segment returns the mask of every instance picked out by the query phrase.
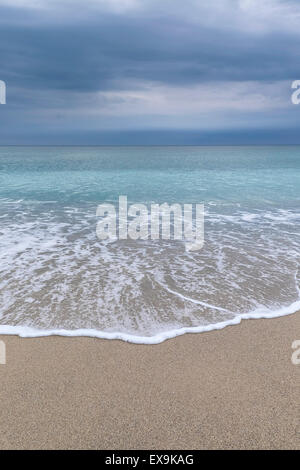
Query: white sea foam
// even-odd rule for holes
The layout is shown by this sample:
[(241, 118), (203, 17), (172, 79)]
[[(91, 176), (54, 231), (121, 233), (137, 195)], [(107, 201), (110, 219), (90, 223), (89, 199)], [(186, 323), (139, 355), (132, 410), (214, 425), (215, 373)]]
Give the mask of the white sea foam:
[(268, 310), (258, 309), (252, 312), (235, 316), (233, 319), (205, 326), (188, 327), (184, 327), (162, 332), (152, 336), (142, 336), (134, 335), (118, 332), (106, 332), (93, 329), (79, 329), (73, 330), (59, 329), (45, 330), (23, 326), (0, 325), (0, 334), (5, 335), (16, 335), (23, 338), (43, 337), (52, 336), (79, 337), (93, 337), (103, 339), (116, 340), (120, 340), (137, 344), (159, 344), (166, 340), (189, 333), (200, 333), (223, 329), (226, 327), (240, 324), (242, 320), (259, 319), (270, 319), (290, 315), (300, 310), (300, 300), (286, 307), (283, 307), (276, 311), (272, 312)]
[(217, 310), (222, 312), (233, 313), (228, 310), (217, 306), (215, 306), (206, 302), (205, 302), (191, 298), (180, 293), (172, 290), (167, 287), (160, 284), (163, 287), (169, 292), (177, 296), (186, 301), (191, 302), (198, 305), (203, 305), (201, 306), (207, 307), (213, 310)]

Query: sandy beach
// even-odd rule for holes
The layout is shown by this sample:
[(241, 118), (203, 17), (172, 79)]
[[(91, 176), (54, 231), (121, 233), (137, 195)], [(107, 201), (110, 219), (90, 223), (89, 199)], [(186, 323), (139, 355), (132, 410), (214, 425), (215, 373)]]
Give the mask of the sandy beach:
[(300, 403), (299, 399), (300, 367), (291, 363), (292, 342), (300, 337), (300, 313), (288, 316), (269, 320), (249, 320), (239, 325), (207, 333), (186, 335), (152, 346), (89, 338), (75, 338), (55, 337), (26, 339), (10, 336), (0, 336), (6, 344), (7, 364), (0, 366), (1, 387), (0, 396), (0, 449), (203, 449), (300, 449)]

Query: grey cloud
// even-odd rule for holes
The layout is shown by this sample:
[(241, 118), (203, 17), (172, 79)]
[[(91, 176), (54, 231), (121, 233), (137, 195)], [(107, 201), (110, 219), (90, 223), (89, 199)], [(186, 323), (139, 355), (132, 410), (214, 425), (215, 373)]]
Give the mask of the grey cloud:
[[(102, 124), (98, 114), (93, 118), (86, 108), (94, 109), (97, 94), (96, 106), (107, 106), (105, 92), (126, 90), (143, 91), (147, 86), (178, 87), (182, 89), (218, 81), (221, 94), (223, 83), (256, 81), (264, 83), (299, 79), (299, 53), (300, 31), (295, 25), (299, 19), (291, 17), (291, 12), (298, 7), (296, 2), (285, 2), (273, 1), (275, 8), (269, 11), (261, 10), (260, 15), (253, 8), (249, 10), (245, 2), (217, 0), (214, 6), (190, 0), (185, 5), (179, 0), (160, 2), (155, 0), (139, 2), (128, 2), (126, 8), (121, 8), (120, 2), (114, 1), (108, 9), (108, 2), (87, 2), (80, 12), (77, 0), (60, 3), (50, 9), (48, 1), (41, 2), (42, 8), (8, 7), (8, 2), (0, 2), (0, 46), (1, 66), (0, 79), (5, 80), (8, 86), (8, 104), (6, 110), (6, 130), (13, 120), (20, 128), (25, 118), (27, 132), (34, 128), (42, 115), (44, 129), (61, 119), (60, 125), (72, 128), (72, 109), (87, 117), (92, 128)], [(139, 115), (138, 124), (153, 127), (158, 121), (155, 114)], [(174, 114), (165, 117), (165, 122), (180, 127), (188, 118)], [(282, 127), (294, 119), (294, 114), (282, 114)], [(110, 126), (122, 126), (122, 120), (109, 116)], [(76, 132), (80, 123), (74, 118), (73, 124)], [(266, 113), (264, 117), (267, 127), (271, 116)], [(233, 122), (238, 121), (241, 112), (237, 110)], [(1, 126), (0, 137), (5, 133), (5, 126)], [(64, 123), (61, 116), (68, 116)], [(282, 11), (282, 23), (278, 19)], [(5, 112), (1, 109), (0, 118)], [(132, 127), (135, 120), (131, 117)]]

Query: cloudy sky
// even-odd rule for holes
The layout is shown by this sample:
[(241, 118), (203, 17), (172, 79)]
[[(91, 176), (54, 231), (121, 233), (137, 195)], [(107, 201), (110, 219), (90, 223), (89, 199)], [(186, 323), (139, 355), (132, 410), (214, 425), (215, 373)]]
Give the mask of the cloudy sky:
[(300, 106), (291, 103), (291, 83), (300, 78), (300, 0), (216, 0), (212, 2), (197, 0), (0, 0), (0, 79), (7, 83), (7, 105), (0, 105), (0, 144), (221, 144), (300, 143)]

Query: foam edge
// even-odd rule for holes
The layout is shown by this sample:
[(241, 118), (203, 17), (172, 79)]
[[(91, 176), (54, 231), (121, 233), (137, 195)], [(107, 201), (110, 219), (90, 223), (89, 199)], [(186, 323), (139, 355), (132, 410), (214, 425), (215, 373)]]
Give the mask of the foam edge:
[(300, 300), (294, 302), (290, 305), (282, 308), (274, 312), (268, 310), (258, 309), (248, 313), (238, 315), (234, 318), (226, 321), (204, 326), (192, 327), (185, 327), (162, 332), (152, 336), (142, 336), (134, 335), (118, 332), (107, 332), (91, 329), (77, 329), (73, 330), (59, 329), (46, 330), (23, 326), (0, 325), (0, 335), (14, 335), (23, 338), (45, 337), (50, 336), (79, 337), (89, 337), (113, 340), (120, 340), (136, 344), (159, 344), (169, 339), (189, 333), (199, 333), (222, 329), (226, 327), (240, 324), (242, 320), (255, 319), (270, 319), (293, 314), (300, 310)]

